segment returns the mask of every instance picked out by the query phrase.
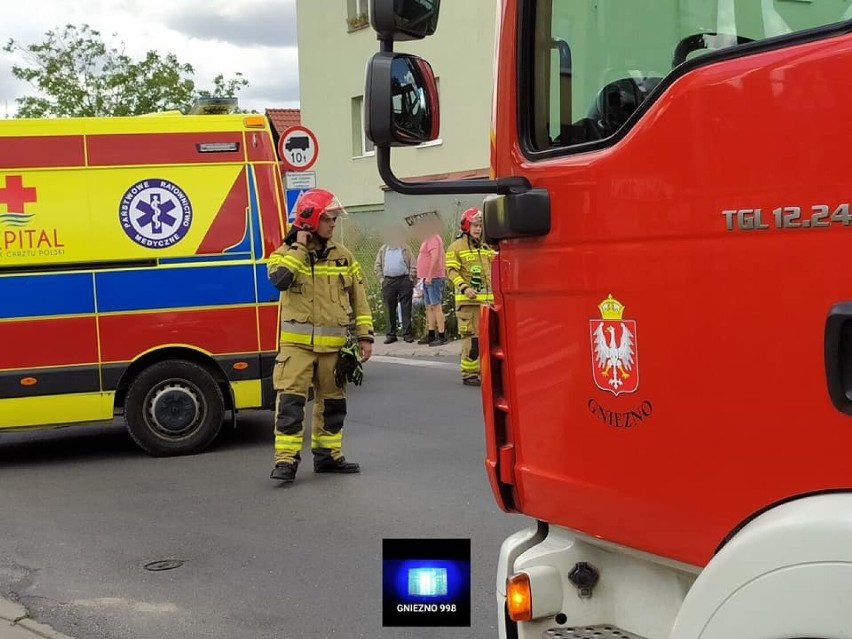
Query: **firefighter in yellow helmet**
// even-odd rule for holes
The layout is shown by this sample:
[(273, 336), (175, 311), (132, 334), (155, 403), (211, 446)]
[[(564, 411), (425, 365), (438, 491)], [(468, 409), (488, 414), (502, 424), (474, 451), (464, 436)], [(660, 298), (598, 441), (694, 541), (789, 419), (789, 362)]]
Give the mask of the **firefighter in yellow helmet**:
[(455, 289), (455, 301), (459, 332), (462, 338), (461, 360), (460, 362), (462, 381), (465, 385), (480, 386), (479, 347), (479, 313), (481, 304), (494, 301), (491, 285), (491, 263), (495, 253), (492, 249), (482, 242), (482, 212), (475, 208), (470, 208), (463, 212), (460, 223), (461, 235), (448, 248), (446, 254), (447, 275)]
[(287, 483), (294, 480), (301, 457), (306, 402), (311, 384), (315, 391), (311, 437), (314, 471), (318, 473), (358, 473), (360, 465), (346, 460), (342, 454), (342, 430), (346, 413), (345, 384), (336, 373), (353, 323), (362, 362), (370, 358), (374, 341), (372, 319), (359, 265), (347, 248), (331, 240), (337, 216), (345, 212), (333, 194), (321, 189), (310, 189), (301, 196), (295, 206), (295, 221), (282, 246), (271, 255), (268, 264), (268, 277), (280, 292), (280, 327), (279, 350), (273, 373), (273, 381), (276, 392), (274, 457), (276, 462), (270, 478)]

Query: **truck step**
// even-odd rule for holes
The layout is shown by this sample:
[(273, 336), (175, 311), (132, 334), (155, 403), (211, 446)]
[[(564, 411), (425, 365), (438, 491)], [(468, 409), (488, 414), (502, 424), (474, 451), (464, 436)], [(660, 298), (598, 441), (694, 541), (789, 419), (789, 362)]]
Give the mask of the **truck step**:
[(552, 628), (543, 633), (542, 639), (646, 639), (631, 632), (622, 630), (614, 626), (606, 624), (602, 625)]

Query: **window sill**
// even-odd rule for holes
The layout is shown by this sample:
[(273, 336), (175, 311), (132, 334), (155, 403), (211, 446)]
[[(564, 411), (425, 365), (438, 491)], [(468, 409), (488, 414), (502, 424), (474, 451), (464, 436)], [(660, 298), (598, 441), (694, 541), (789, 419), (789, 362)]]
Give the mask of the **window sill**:
[(349, 33), (351, 33), (363, 30), (370, 26), (369, 22), (366, 22), (362, 24), (352, 25), (347, 25), (348, 29), (347, 29)]
[(433, 147), (442, 145), (443, 143), (442, 139), (438, 139), (433, 141), (427, 142), (416, 146), (415, 148), (420, 149)]
[(375, 155), (375, 151), (371, 151), (363, 154), (362, 155), (352, 156), (352, 160), (364, 159), (367, 158), (373, 158)]

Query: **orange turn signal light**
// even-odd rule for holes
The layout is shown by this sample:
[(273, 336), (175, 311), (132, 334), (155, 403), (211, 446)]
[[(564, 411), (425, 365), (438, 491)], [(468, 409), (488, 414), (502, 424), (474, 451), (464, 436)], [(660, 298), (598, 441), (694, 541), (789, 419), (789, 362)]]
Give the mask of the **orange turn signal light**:
[(37, 378), (31, 377), (25, 377), (20, 380), (20, 384), (23, 386), (32, 386), (37, 384)]
[(509, 617), (516, 622), (523, 622), (532, 620), (532, 606), (530, 580), (526, 573), (519, 573), (507, 579), (507, 600)]
[(246, 362), (240, 361), (239, 362), (235, 362), (232, 366), (234, 370), (243, 371), (241, 370), (246, 370), (249, 366), (250, 365)]
[(244, 126), (247, 128), (265, 128), (265, 116), (257, 115), (253, 115), (251, 116), (246, 116), (244, 119)]

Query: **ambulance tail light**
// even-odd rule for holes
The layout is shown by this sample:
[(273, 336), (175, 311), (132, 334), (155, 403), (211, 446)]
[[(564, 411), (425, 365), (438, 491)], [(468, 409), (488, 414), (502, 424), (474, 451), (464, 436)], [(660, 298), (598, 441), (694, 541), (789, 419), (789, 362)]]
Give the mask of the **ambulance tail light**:
[(515, 574), (507, 580), (506, 597), (508, 614), (512, 621), (521, 622), (550, 617), (558, 614), (562, 611), (563, 603), (563, 595), (562, 580), (558, 571), (550, 566), (534, 566)]
[(264, 128), (266, 124), (265, 116), (259, 115), (252, 115), (244, 118), (243, 122), (246, 128)]

